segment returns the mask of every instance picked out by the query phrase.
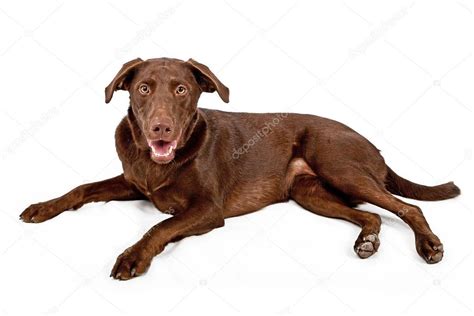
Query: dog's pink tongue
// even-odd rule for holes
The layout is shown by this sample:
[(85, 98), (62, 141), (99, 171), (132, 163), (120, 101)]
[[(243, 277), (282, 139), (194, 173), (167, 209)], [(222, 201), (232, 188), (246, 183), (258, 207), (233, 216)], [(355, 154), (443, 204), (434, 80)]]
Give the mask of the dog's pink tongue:
[(157, 153), (161, 155), (167, 154), (171, 145), (171, 143), (169, 142), (160, 141), (154, 144), (153, 145), (155, 153)]

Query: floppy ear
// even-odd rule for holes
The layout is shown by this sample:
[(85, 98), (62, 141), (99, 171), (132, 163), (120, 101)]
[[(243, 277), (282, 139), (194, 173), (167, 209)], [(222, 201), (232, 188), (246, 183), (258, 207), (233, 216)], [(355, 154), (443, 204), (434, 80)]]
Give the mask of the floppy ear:
[(111, 82), (105, 89), (105, 103), (109, 103), (112, 98), (114, 91), (119, 90), (124, 90), (128, 89), (128, 84), (130, 80), (131, 76), (135, 70), (137, 66), (143, 63), (143, 59), (138, 58), (125, 63), (122, 67)]
[(194, 75), (203, 92), (212, 92), (217, 91), (220, 97), (224, 102), (229, 103), (229, 89), (212, 73), (208, 67), (192, 59), (190, 59), (185, 63), (189, 64)]

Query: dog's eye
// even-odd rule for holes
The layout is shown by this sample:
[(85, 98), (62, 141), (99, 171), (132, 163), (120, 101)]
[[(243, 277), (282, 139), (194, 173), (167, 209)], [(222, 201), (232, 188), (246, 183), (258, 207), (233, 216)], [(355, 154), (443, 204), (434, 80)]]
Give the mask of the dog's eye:
[(138, 89), (139, 91), (142, 95), (146, 95), (150, 93), (150, 89), (148, 85), (146, 84), (141, 84)]
[(185, 94), (187, 90), (186, 87), (182, 86), (184, 85), (179, 85), (176, 89), (176, 94), (181, 95)]

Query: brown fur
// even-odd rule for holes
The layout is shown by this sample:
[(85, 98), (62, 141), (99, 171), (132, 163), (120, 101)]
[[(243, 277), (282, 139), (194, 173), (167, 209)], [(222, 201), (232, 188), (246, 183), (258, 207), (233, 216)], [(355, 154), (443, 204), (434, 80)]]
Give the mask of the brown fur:
[(443, 255), (443, 247), (437, 236), (433, 234), (420, 209), (396, 198), (391, 193), (416, 199), (439, 200), (457, 196), (461, 191), (452, 183), (431, 187), (415, 184), (396, 175), (385, 163), (378, 150), (366, 139), (348, 127), (336, 121), (312, 115), (277, 113), (256, 114), (244, 113), (233, 113), (197, 108), (200, 93), (217, 91), (223, 101), (228, 102), (229, 91), (207, 67), (193, 60), (185, 61), (162, 58), (144, 61), (138, 58), (125, 64), (106, 89), (106, 103), (110, 101), (115, 90), (128, 90), (130, 94), (130, 106), (127, 115), (117, 127), (115, 139), (117, 151), (123, 166), (123, 174), (111, 179), (80, 186), (59, 198), (30, 206), (21, 215), (22, 221), (38, 223), (49, 219), (69, 209), (76, 209), (89, 202), (120, 200), (148, 199), (161, 211), (173, 214), (171, 218), (157, 224), (136, 243), (119, 256), (111, 274), (114, 278), (126, 280), (144, 273), (150, 264), (153, 257), (161, 252), (167, 244), (191, 235), (199, 235), (224, 225), (224, 218), (246, 214), (273, 203), (292, 199), (309, 211), (320, 215), (348, 220), (362, 228), (353, 248), (361, 258), (367, 258), (379, 248), (380, 215), (355, 209), (356, 205), (363, 202), (373, 203), (400, 216), (415, 232), (417, 252), (429, 263), (439, 262)]

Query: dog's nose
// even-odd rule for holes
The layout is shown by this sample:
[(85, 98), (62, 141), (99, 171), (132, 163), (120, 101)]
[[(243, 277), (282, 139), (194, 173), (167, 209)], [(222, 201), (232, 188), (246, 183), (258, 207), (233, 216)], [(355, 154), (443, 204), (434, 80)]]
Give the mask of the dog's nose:
[(161, 139), (166, 140), (171, 136), (174, 128), (171, 119), (167, 118), (156, 118), (151, 121), (150, 128), (150, 132), (153, 136)]

